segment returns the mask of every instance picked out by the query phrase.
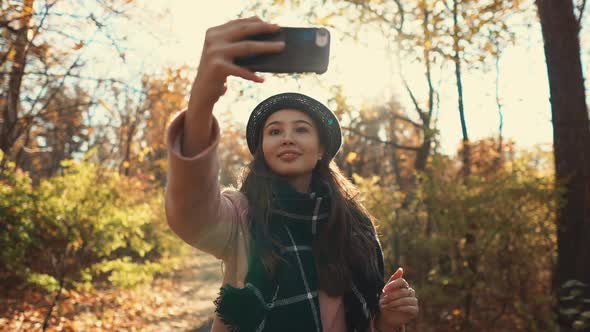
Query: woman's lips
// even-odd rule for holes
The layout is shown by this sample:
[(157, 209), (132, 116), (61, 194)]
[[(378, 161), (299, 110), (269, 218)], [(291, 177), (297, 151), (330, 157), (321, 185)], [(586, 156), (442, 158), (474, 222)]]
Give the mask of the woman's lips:
[(285, 153), (281, 155), (278, 157), (282, 160), (286, 161), (290, 161), (294, 160), (299, 157), (299, 154), (293, 153)]

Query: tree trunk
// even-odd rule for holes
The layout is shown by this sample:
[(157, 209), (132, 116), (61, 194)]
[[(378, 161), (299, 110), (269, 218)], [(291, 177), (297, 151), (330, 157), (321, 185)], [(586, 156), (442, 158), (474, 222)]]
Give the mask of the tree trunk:
[[(9, 153), (17, 138), (18, 113), (20, 106), (20, 94), (22, 82), (25, 70), (28, 45), (28, 34), (32, 11), (27, 13), (23, 8), (23, 14), (19, 21), (19, 28), (14, 45), (14, 57), (8, 83), (7, 101), (3, 110), (3, 123), (0, 129), (0, 149), (5, 153), (5, 158), (9, 157)], [(26, 0), (22, 3), (24, 8), (33, 8), (34, 0)]]
[(500, 96), (500, 63), (501, 51), (500, 47), (498, 43), (495, 44), (497, 54), (495, 60), (495, 96), (499, 119), (498, 130), (498, 141), (497, 150), (498, 156), (496, 160), (497, 168), (502, 164), (504, 159), (503, 152), (503, 129), (504, 125), (503, 106)]
[(427, 162), (429, 156), (431, 151), (432, 141), (431, 136), (426, 133), (424, 139), (417, 153), (414, 165), (416, 171), (420, 171), (422, 172), (426, 170)]
[[(542, 29), (550, 89), (552, 113), (556, 183), (565, 186), (564, 203), (558, 211), (557, 224), (558, 259), (553, 281), (553, 289), (556, 295), (566, 280), (576, 279), (590, 286), (590, 152), (588, 148), (590, 144), (590, 134), (587, 105), (585, 99), (585, 90), (580, 57), (579, 24), (575, 17), (572, 0), (536, 0)], [(563, 332), (572, 330), (570, 323), (560, 321)], [(585, 298), (590, 298), (589, 288), (585, 287)]]
[(463, 175), (466, 177), (470, 175), (471, 171), (471, 152), (465, 117), (463, 98), (462, 76), (459, 41), (462, 38), (459, 36), (458, 15), (458, 10), (459, 0), (455, 0), (453, 3), (453, 23), (454, 33), (453, 37), (454, 41), (454, 55), (453, 59), (455, 66), (455, 72), (457, 88), (458, 103), (458, 107), (463, 138), (462, 142), (463, 156)]
[(130, 166), (131, 158), (131, 147), (133, 142), (134, 134), (135, 136), (136, 123), (134, 122), (130, 124), (129, 123), (128, 131), (125, 140), (125, 152), (123, 160), (122, 168), (122, 172), (125, 176), (129, 176), (130, 172), (130, 170), (131, 164)]
[[(465, 117), (462, 78), (461, 54), (459, 42), (462, 37), (459, 30), (459, 24), (458, 20), (460, 0), (454, 0), (452, 9), (453, 19), (453, 45), (454, 51), (453, 60), (455, 67), (455, 72), (458, 102), (458, 109), (462, 133), (462, 156), (463, 162), (462, 175), (466, 184), (468, 184), (468, 178), (471, 174), (471, 149)], [(465, 250), (465, 259), (467, 262), (467, 268), (471, 271), (466, 287), (465, 296), (463, 300), (463, 305), (465, 313), (465, 317), (462, 326), (462, 330), (467, 331), (473, 331), (472, 313), (475, 305), (474, 296), (474, 284), (471, 280), (476, 278), (478, 269), (477, 265), (476, 246), (477, 239), (474, 230), (476, 226), (474, 220), (468, 220), (468, 228), (465, 237), (466, 241)]]

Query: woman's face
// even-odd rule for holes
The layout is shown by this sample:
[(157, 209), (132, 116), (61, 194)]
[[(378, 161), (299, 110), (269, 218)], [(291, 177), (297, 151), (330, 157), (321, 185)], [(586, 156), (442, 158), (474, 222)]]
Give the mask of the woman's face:
[(281, 176), (290, 177), (298, 177), (304, 175), (310, 175), (316, 164), (323, 154), (324, 150), (320, 143), (319, 132), (315, 123), (311, 117), (305, 113), (301, 111), (290, 109), (285, 109), (272, 113), (266, 120), (263, 127), (262, 136), (262, 148), (265, 160), (271, 170)]

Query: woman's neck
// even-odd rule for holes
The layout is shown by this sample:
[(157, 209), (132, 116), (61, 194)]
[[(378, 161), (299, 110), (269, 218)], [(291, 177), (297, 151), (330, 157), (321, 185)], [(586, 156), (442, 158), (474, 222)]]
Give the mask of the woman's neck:
[(309, 193), (310, 191), (310, 187), (312, 175), (310, 172), (309, 174), (305, 174), (293, 177), (287, 178), (287, 182), (297, 191), (303, 193)]

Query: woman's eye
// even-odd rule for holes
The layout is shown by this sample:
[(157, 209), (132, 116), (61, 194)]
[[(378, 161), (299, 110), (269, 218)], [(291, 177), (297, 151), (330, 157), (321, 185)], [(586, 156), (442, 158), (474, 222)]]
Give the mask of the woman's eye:
[(305, 127), (299, 127), (298, 129), (297, 127), (297, 132), (308, 132), (308, 129)]
[(274, 135), (279, 133), (279, 130), (277, 129), (271, 129), (269, 132), (270, 135)]

